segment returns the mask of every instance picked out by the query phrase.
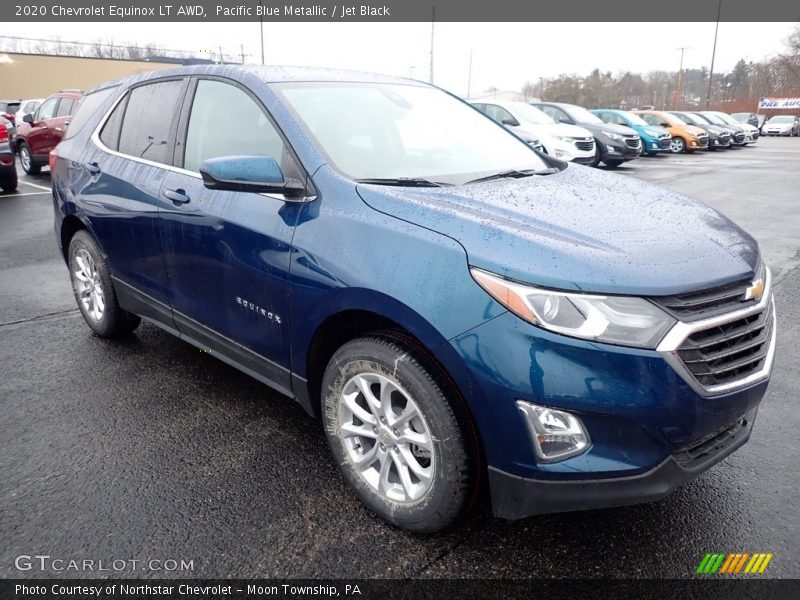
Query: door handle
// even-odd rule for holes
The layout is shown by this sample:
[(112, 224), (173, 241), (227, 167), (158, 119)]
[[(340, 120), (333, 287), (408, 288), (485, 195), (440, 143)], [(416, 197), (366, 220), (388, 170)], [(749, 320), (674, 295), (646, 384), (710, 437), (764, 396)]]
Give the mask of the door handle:
[(190, 202), (190, 198), (185, 192), (185, 190), (179, 188), (177, 189), (166, 189), (163, 191), (163, 195), (177, 205), (184, 204)]
[(101, 169), (96, 161), (83, 166), (89, 174), (93, 176), (99, 175), (101, 173)]

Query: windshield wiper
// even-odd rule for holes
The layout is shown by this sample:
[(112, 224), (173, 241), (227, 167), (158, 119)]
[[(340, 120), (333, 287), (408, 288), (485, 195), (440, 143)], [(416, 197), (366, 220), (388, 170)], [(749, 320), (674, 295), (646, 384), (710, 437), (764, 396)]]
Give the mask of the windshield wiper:
[(367, 178), (355, 180), (359, 183), (379, 185), (410, 187), (442, 187), (448, 184), (433, 181), (422, 178), (400, 177), (402, 178)]
[(559, 168), (552, 167), (544, 170), (507, 170), (483, 177), (467, 181), (466, 184), (488, 181), (505, 178), (522, 178), (537, 175), (545, 175), (559, 173)]

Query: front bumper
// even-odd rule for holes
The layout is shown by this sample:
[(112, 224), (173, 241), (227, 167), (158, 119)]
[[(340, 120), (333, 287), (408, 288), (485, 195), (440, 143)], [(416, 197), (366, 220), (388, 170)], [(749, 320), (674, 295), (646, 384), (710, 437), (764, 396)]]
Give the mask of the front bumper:
[(600, 144), (601, 148), (601, 161), (628, 161), (639, 157), (641, 150), (641, 143), (635, 147), (628, 146), (627, 144), (614, 141), (609, 143), (601, 142), (595, 142)]
[(622, 477), (568, 481), (538, 480), (521, 477), (490, 467), (489, 476), (493, 514), (498, 517), (511, 520), (538, 514), (605, 508), (656, 501), (663, 498), (676, 488), (686, 483), (722, 460), (746, 443), (750, 436), (757, 410), (755, 408), (730, 426), (706, 439), (670, 456), (650, 470), (640, 474)]

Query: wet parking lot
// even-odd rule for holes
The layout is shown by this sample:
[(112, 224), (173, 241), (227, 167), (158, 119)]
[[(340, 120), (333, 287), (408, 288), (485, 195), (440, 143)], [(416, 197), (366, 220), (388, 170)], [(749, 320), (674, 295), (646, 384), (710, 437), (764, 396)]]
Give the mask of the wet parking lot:
[[(535, 517), (512, 523), (494, 519), (484, 507), (458, 529), (439, 536), (419, 537), (390, 527), (369, 513), (350, 492), (332, 464), (320, 426), (292, 402), (224, 364), (146, 323), (124, 341), (109, 342), (92, 336), (75, 307), (66, 270), (54, 241), (49, 176), (23, 177), (17, 194), (0, 194), (0, 541), (0, 577), (58, 576), (58, 571), (17, 570), (14, 559), (21, 555), (45, 554), (63, 559), (124, 560), (126, 566), (115, 575), (141, 577), (553, 577), (579, 574), (584, 577), (690, 577), (706, 552), (774, 552), (767, 576), (800, 577), (800, 485), (797, 380), (800, 356), (800, 139), (768, 138), (751, 147), (692, 155), (644, 157), (617, 169), (620, 175), (652, 181), (713, 205), (753, 234), (775, 274), (779, 330), (776, 367), (750, 442), (724, 462), (659, 503), (615, 509)], [(166, 560), (176, 560), (178, 569), (164, 571)]]

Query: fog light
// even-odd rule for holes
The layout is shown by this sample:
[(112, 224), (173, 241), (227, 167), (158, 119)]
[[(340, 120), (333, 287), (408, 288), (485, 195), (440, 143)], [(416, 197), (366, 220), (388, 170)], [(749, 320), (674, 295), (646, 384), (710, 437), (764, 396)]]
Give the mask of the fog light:
[(589, 436), (578, 417), (567, 412), (522, 401), (517, 401), (518, 408), (523, 415), (528, 427), (537, 459), (542, 462), (551, 462), (565, 459), (581, 453), (587, 449), (590, 443)]
[(652, 148), (655, 149), (659, 147), (660, 146), (656, 143), (652, 143)]
[(615, 153), (618, 151), (613, 146), (609, 145), (606, 146), (608, 152), (611, 153)]
[(560, 158), (567, 155), (567, 153), (561, 150), (557, 149), (555, 151), (555, 156), (558, 158)]
[(691, 144), (693, 146), (697, 146), (697, 142), (696, 141), (692, 141)]

